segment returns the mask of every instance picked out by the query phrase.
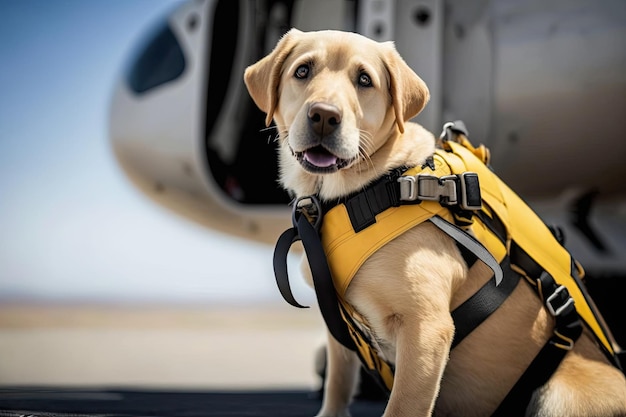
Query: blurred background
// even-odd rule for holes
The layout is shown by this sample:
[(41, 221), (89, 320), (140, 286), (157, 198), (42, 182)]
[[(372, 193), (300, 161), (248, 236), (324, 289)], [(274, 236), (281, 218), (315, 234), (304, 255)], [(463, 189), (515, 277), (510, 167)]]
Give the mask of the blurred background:
[[(271, 265), (272, 246), (206, 229), (153, 203), (130, 183), (115, 158), (109, 138), (109, 116), (114, 84), (148, 29), (182, 3), (176, 0), (4, 0), (0, 2), (0, 54), (2, 61), (0, 68), (0, 384), (84, 384), (200, 385), (271, 385), (262, 370), (276, 365), (259, 357), (273, 357), (272, 338), (281, 337), (287, 328), (294, 332), (283, 343), (285, 361), (277, 369), (289, 369), (290, 374), (274, 380), (276, 384), (302, 385), (312, 380), (311, 354), (296, 355), (291, 343), (310, 348), (305, 341), (318, 338), (318, 323), (314, 311), (295, 318), (276, 290)], [(308, 290), (301, 288), (300, 300), (312, 300)], [(253, 347), (247, 341), (257, 329), (259, 338)]]
[[(431, 102), (416, 120), (437, 134), (445, 121), (464, 119), (474, 143), (485, 143), (492, 151), (494, 169), (549, 222), (565, 230), (567, 248), (586, 266), (590, 288), (623, 344), (625, 335), (620, 300), (626, 280), (626, 164), (626, 141), (621, 140), (626, 118), (626, 4), (621, 0), (471, 0), (321, 0), (314, 2), (299, 0), (1, 0), (0, 5), (0, 217), (0, 385), (145, 386), (228, 388), (315, 387), (319, 382), (313, 369), (313, 354), (324, 330), (316, 310), (295, 310), (283, 302), (275, 286), (271, 264), (273, 241), (289, 224), (288, 195), (277, 188), (273, 133), (264, 129), (263, 115), (252, 103), (240, 78), (245, 67), (267, 53), (290, 26), (306, 30), (329, 28), (357, 31), (379, 41), (394, 40), (402, 56), (431, 87)], [(290, 258), (295, 297), (303, 304), (314, 305), (314, 294), (297, 278), (295, 257)]]
[(52, 301), (169, 301), (213, 303), (241, 301), (270, 301), (276, 298), (270, 262), (272, 248), (201, 228), (153, 203), (132, 186), (115, 160), (108, 134), (109, 108), (115, 82), (131, 53), (146, 31), (181, 2), (176, 0), (102, 0), (18, 1), (0, 1), (0, 10), (4, 23), (0, 29), (0, 92), (0, 290), (0, 300), (37, 299)]

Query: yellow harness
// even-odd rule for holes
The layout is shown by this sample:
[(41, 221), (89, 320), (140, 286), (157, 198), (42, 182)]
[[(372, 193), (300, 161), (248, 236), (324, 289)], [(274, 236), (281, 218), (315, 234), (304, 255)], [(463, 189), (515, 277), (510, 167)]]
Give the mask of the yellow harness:
[[(294, 205), (294, 228), (284, 234), (277, 245), (274, 262), (277, 281), (285, 299), (298, 307), (286, 283), (286, 270), (281, 267), (282, 257), (293, 241), (302, 238), (312, 268), (316, 292), (322, 313), (333, 335), (345, 345), (357, 351), (365, 368), (371, 372), (389, 392), (393, 384), (393, 366), (382, 358), (364, 322), (343, 298), (357, 271), (370, 256), (388, 242), (424, 221), (431, 221), (458, 242), (461, 249), (469, 248), (473, 255), (494, 269), (494, 277), (485, 287), (480, 297), (494, 298), (493, 311), (512, 292), (521, 276), (534, 287), (556, 322), (554, 335), (537, 357), (535, 369), (532, 364), (495, 415), (504, 415), (528, 399), (534, 389), (545, 383), (582, 331), (580, 320), (588, 327), (609, 359), (621, 370), (611, 337), (582, 283), (583, 270), (542, 221), (517, 195), (492, 172), (488, 165), (489, 153), (485, 146), (474, 147), (467, 138), (463, 128), (448, 124), (444, 132), (450, 140), (444, 140), (428, 163), (385, 178), (363, 192), (345, 199), (331, 207), (323, 206), (311, 197), (314, 204), (304, 205), (298, 202)], [(464, 323), (464, 317), (473, 315), (471, 301), (461, 315), (452, 313), (457, 331), (453, 347), (487, 317), (481, 316)], [(321, 240), (322, 255), (311, 253), (303, 229), (310, 227)], [(537, 369), (546, 368), (548, 361), (550, 370), (537, 378)], [(328, 266), (327, 272), (319, 270), (324, 256)], [(332, 276), (332, 282), (323, 284), (322, 275)], [(342, 325), (347, 327), (348, 337), (339, 333)], [(489, 252), (486, 256), (480, 252), (483, 247)], [(337, 317), (341, 317), (342, 324), (337, 324)]]

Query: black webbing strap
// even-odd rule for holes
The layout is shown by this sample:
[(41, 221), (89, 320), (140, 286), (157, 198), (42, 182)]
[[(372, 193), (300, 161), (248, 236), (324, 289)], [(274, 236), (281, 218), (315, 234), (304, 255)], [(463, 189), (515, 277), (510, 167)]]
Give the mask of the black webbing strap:
[(622, 350), (615, 352), (616, 364), (616, 365), (622, 372), (626, 374), (626, 369), (622, 365), (622, 363), (626, 364), (626, 350)]
[(393, 170), (379, 179), (358, 192), (332, 203), (326, 203), (322, 209), (325, 213), (335, 206), (340, 204), (344, 204), (353, 228), (356, 234), (375, 223), (377, 215), (392, 207), (396, 207), (400, 205), (400, 197), (399, 190), (400, 186), (397, 180), (407, 168), (401, 167)]
[[(510, 260), (507, 255), (500, 264), (503, 274), (503, 282), (498, 286), (493, 277), (468, 299), (454, 310), (451, 314), (455, 324), (455, 334), (451, 348), (455, 347), (501, 305), (517, 286), (520, 276), (510, 268)], [(477, 216), (491, 231), (497, 237), (505, 244), (506, 232), (502, 223), (497, 216), (489, 217), (482, 211), (476, 211), (471, 213)], [(462, 244), (456, 243), (468, 267), (470, 269), (476, 259)]]
[(568, 292), (566, 287), (557, 285), (551, 275), (543, 271), (537, 281), (537, 289), (546, 307), (555, 318), (555, 326), (553, 334), (536, 356), (524, 373), (509, 392), (491, 417), (501, 417), (524, 416), (534, 391), (545, 384), (551, 377), (556, 370), (567, 353), (572, 349), (575, 342), (582, 333), (582, 324), (576, 311), (575, 306)]
[[(475, 211), (474, 213), (479, 219), (502, 243), (506, 245), (507, 239), (507, 233), (506, 228), (500, 218), (494, 213), (490, 216), (483, 211)], [(486, 203), (483, 204), (487, 207), (489, 206)]]
[(521, 276), (510, 268), (510, 260), (506, 256), (500, 264), (503, 272), (503, 278), (500, 285), (496, 285), (495, 275), (475, 293), (468, 299), (455, 309), (451, 313), (455, 326), (455, 332), (452, 344), (451, 349), (458, 345), (461, 341), (493, 313), (497, 310), (500, 306), (513, 291), (519, 282)]
[(298, 215), (294, 220), (294, 227), (283, 233), (278, 240), (274, 253), (273, 262), (276, 281), (283, 298), (292, 305), (300, 308), (304, 307), (296, 301), (291, 291), (287, 269), (287, 255), (291, 246), (295, 241), (302, 240), (311, 270), (317, 299), (320, 310), (327, 327), (332, 336), (340, 343), (350, 350), (357, 350), (353, 340), (349, 334), (349, 330), (341, 315), (339, 303), (325, 254), (317, 231), (304, 215)]
[(308, 306), (304, 306), (297, 302), (292, 292), (288, 276), (287, 259), (287, 255), (293, 243), (301, 239), (295, 226), (294, 226), (281, 234), (276, 244), (273, 257), (273, 265), (276, 282), (280, 292), (284, 299), (292, 306), (300, 308), (308, 308)]
[[(516, 242), (512, 241), (510, 248), (512, 262), (526, 272), (529, 277), (536, 277), (541, 275), (543, 270)], [(602, 317), (591, 297), (579, 273), (573, 258), (571, 259), (570, 275), (575, 281), (589, 308), (596, 317)], [(612, 364), (623, 372), (625, 370), (622, 364), (624, 361), (624, 355), (622, 352), (622, 357), (607, 350), (602, 343), (598, 343), (607, 358)], [(609, 340), (614, 340), (610, 332), (605, 326), (602, 319), (597, 321), (600, 329)]]

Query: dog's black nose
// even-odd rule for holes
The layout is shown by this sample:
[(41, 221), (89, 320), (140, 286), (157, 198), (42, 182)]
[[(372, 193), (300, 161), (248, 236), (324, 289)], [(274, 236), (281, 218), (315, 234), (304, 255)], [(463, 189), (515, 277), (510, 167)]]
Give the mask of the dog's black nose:
[(325, 103), (315, 102), (309, 108), (308, 115), (309, 123), (315, 133), (323, 137), (333, 132), (341, 122), (342, 115), (340, 110), (336, 106)]

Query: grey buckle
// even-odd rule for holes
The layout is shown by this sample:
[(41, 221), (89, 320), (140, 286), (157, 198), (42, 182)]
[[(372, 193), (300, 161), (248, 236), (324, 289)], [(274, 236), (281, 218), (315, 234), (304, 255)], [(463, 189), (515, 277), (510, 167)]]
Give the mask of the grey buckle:
[(437, 201), (446, 205), (453, 205), (458, 204), (457, 193), (457, 175), (451, 175), (439, 177), (423, 174), (419, 174), (415, 176), (404, 176), (397, 179), (400, 184), (400, 201)]
[(567, 291), (567, 287), (561, 285), (547, 298), (545, 303), (547, 308), (551, 315), (556, 317), (562, 313), (566, 308), (575, 302), (571, 296), (561, 305), (555, 308), (553, 302), (559, 295), (563, 291)]
[(397, 180), (400, 185), (400, 201), (415, 201), (417, 198), (417, 181), (416, 176), (400, 176)]

